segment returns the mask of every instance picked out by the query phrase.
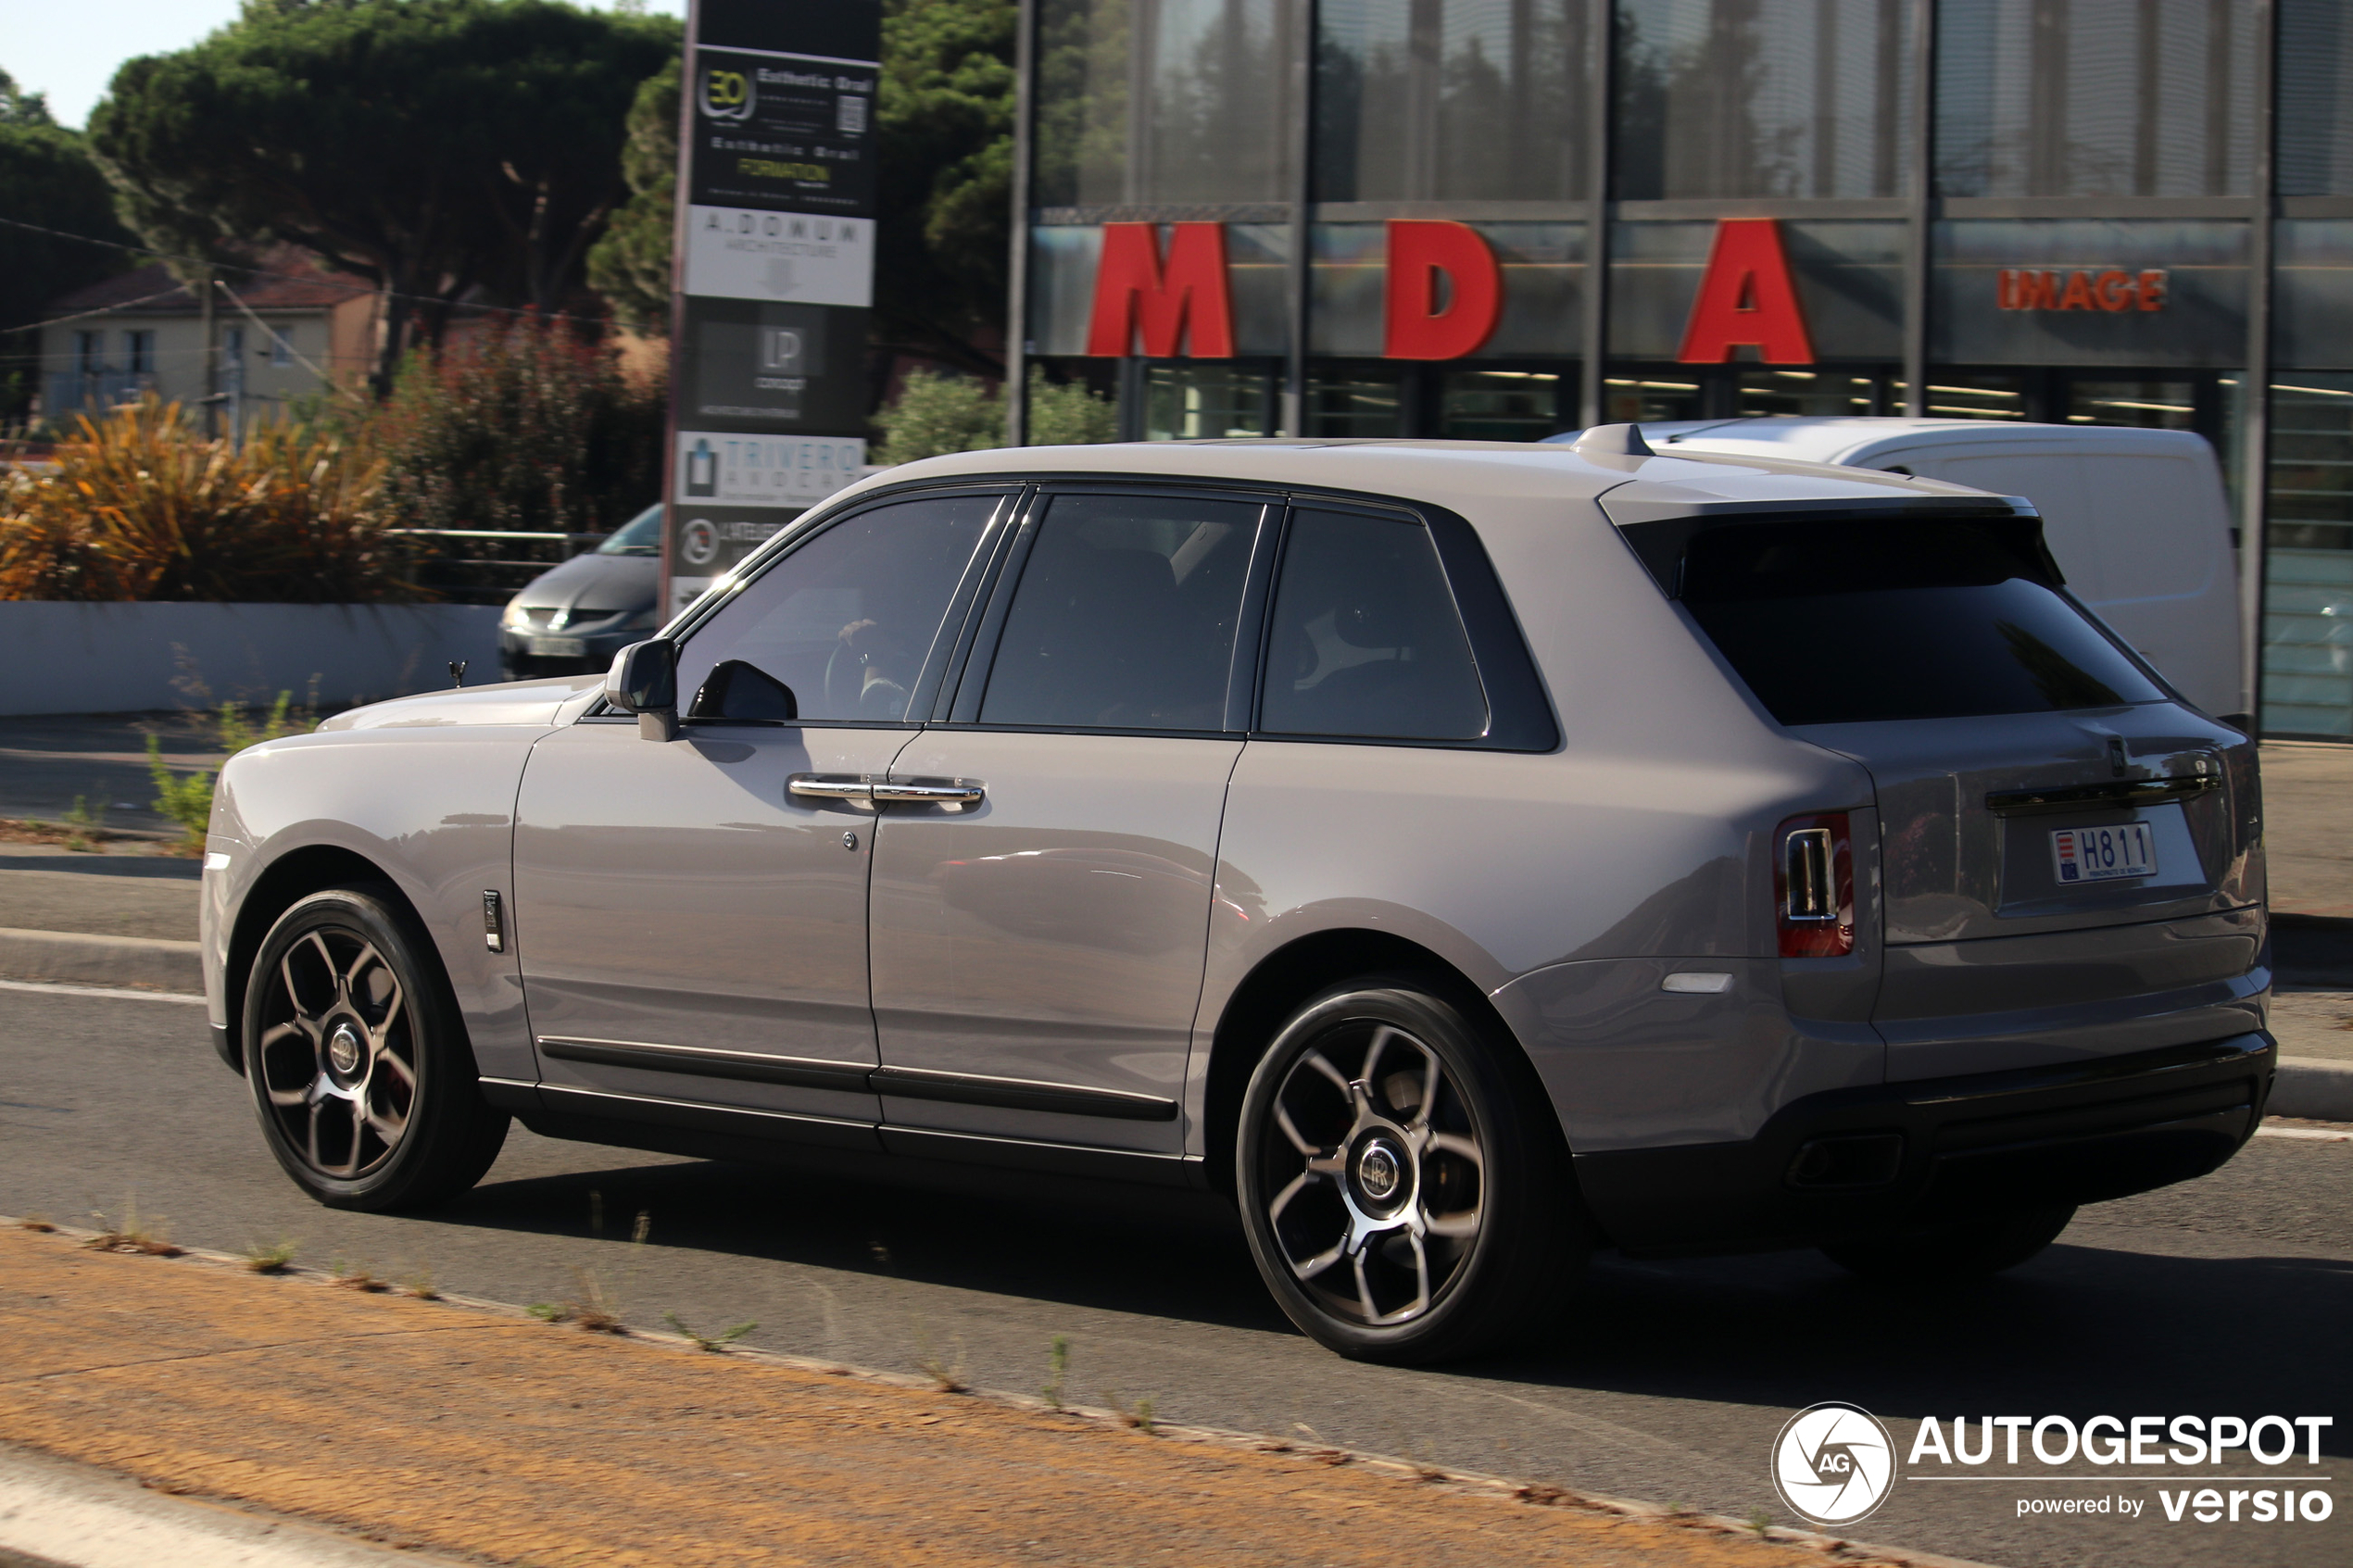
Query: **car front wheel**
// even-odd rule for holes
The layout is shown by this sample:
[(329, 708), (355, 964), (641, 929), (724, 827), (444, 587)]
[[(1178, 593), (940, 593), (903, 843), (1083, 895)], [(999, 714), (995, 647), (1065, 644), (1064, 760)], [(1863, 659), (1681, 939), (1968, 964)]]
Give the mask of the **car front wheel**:
[(357, 886), (321, 891), (299, 900), (281, 915), (263, 940), (247, 982), (242, 1027), (246, 1075), (266, 1140), (280, 1163), (312, 1197), (328, 1206), (372, 1210), (419, 1207), (464, 1192), (486, 1173), (503, 1144), (510, 1118), (483, 1101), (464, 1030), (428, 939), (389, 888)]
[(1251, 1246), (1263, 1276), (1290, 1319), (1317, 1341), (1352, 1359), (1412, 1364), (1468, 1356), (1520, 1336), (1558, 1302), (1590, 1248), (1557, 1126), (1534, 1076), (1445, 998), (1407, 979), (1356, 981), (1308, 1001), (1280, 1031), (1250, 1081), (1237, 1141), (1237, 1185)]

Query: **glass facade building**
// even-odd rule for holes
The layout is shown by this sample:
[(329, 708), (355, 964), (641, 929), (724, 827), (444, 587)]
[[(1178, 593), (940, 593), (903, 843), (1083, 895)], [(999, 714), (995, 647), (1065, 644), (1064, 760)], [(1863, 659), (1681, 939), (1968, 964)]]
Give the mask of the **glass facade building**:
[[(1016, 356), (1116, 395), (1126, 434), (1156, 439), (1285, 433), (1530, 439), (1584, 423), (1755, 414), (1896, 414), (2180, 428), (2206, 435), (2222, 460), (2238, 521), (2265, 732), (2353, 740), (2353, 6), (2343, 0), (1026, 0), (1017, 198)], [(1771, 276), (1723, 282), (1733, 318), (1764, 320), (1758, 290), (1782, 277), (1792, 331), (1722, 343), (1700, 330), (1730, 247), (1765, 245)], [(1178, 266), (1176, 234), (1214, 227), (1222, 273)], [(1107, 226), (1147, 225), (1159, 249), (1121, 248), (1127, 272), (1106, 263)], [(1444, 253), (1428, 270), (1395, 270), (1414, 235)], [(1131, 270), (1135, 256), (1167, 257), (1165, 273)]]

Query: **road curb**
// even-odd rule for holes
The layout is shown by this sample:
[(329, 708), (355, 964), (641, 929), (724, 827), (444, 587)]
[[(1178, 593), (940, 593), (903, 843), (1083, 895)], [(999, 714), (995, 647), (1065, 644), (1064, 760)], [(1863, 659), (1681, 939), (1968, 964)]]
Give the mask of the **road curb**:
[(200, 994), (203, 988), (199, 942), (0, 928), (0, 978), (63, 982)]
[(2271, 1096), (2265, 1109), (2268, 1115), (2327, 1122), (2353, 1121), (2353, 1064), (2317, 1059), (2283, 1057), (2279, 1061)]
[(160, 1562), (178, 1568), (386, 1568), (400, 1562), (419, 1568), (459, 1568), (456, 1559), (371, 1543), (307, 1519), (215, 1503), (148, 1487), (120, 1473), (0, 1443), (0, 1559), (92, 1568), (150, 1568)]

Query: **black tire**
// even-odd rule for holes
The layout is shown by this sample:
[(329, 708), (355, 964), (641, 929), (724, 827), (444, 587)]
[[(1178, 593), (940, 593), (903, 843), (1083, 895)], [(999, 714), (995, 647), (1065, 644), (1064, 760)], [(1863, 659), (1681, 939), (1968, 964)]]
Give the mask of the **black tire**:
[(469, 1042), (448, 985), (429, 939), (391, 887), (363, 884), (310, 894), (283, 913), (261, 942), (245, 990), (240, 1037), (247, 1080), (268, 1147), (295, 1181), (322, 1205), (373, 1211), (420, 1208), (470, 1189), (497, 1160), (510, 1119), (482, 1100)]
[(1356, 980), (1313, 997), (1283, 1026), (1252, 1073), (1236, 1135), (1237, 1189), (1249, 1242), (1264, 1280), (1292, 1322), (1326, 1347), (1352, 1359), (1407, 1365), (1463, 1358), (1519, 1339), (1558, 1306), (1592, 1247), (1552, 1107), (1526, 1063), (1433, 990), (1405, 976)]
[(1866, 1280), (1894, 1286), (1946, 1284), (1987, 1277), (2026, 1262), (2047, 1248), (2070, 1223), (2077, 1210), (2070, 1205), (1945, 1225), (1915, 1234), (1834, 1243), (1819, 1248), (1827, 1258)]

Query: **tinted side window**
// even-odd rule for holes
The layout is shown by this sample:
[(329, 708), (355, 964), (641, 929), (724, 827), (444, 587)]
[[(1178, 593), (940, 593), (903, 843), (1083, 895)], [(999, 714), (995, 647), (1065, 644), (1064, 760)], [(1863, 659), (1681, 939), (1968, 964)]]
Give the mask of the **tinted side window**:
[(1063, 495), (1052, 499), (1023, 568), (978, 713), (981, 722), (1082, 728), (1216, 730), (1223, 727), (1237, 624), (1252, 546), (1262, 508), (1254, 505), (1178, 497)]
[(1261, 728), (1275, 733), (1405, 740), (1469, 740), (1486, 734), (1490, 712), (1463, 624), (1428, 529), (1416, 521), (1390, 517), (1302, 509), (1292, 517), (1275, 596)]
[(682, 699), (692, 699), (716, 665), (741, 659), (792, 689), (801, 721), (904, 720), (920, 673), (954, 593), (1000, 499), (991, 495), (912, 499), (856, 513), (803, 543), (750, 583), (689, 638), (681, 652), (678, 687)]
[(1766, 708), (1786, 725), (1984, 715), (2108, 707), (2161, 700), (2166, 695), (2061, 595), (2018, 528), (1981, 522), (1891, 520), (1730, 526), (1694, 536), (1684, 559), (1682, 598), (1699, 624)]

